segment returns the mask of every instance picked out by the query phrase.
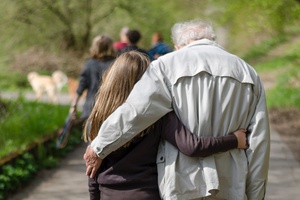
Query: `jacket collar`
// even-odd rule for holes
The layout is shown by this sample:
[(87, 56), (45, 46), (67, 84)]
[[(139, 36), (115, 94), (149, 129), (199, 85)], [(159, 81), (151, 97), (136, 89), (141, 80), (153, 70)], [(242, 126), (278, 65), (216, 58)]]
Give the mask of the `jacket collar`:
[(197, 40), (192, 42), (184, 47), (182, 48), (189, 48), (194, 46), (205, 45), (212, 45), (220, 48), (224, 50), (226, 50), (221, 46), (219, 45), (215, 42), (211, 40), (207, 39), (199, 39), (201, 40)]

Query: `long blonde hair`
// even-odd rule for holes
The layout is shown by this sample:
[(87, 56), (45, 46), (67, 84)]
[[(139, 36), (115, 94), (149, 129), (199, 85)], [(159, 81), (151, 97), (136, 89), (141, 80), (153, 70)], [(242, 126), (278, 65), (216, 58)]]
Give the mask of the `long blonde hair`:
[(101, 125), (109, 115), (113, 112), (123, 103), (124, 103), (135, 84), (142, 76), (146, 70), (150, 62), (149, 58), (143, 54), (136, 51), (130, 51), (121, 54), (115, 61), (112, 65), (104, 74), (102, 83), (96, 95), (95, 104), (92, 111), (85, 124), (83, 136), (85, 141), (92, 141), (97, 135)]

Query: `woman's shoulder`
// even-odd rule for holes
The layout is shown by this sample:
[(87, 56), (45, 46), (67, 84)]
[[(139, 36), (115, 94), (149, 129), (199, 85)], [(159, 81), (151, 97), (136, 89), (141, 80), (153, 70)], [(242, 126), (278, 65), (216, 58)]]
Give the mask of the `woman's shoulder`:
[(96, 65), (96, 61), (97, 62), (95, 59), (91, 58), (89, 60), (88, 58), (85, 62), (85, 66), (84, 64), (85, 71), (86, 70), (89, 68), (94, 67), (92, 66)]
[(91, 58), (86, 61), (86, 66), (94, 65), (98, 63), (98, 60), (93, 58)]

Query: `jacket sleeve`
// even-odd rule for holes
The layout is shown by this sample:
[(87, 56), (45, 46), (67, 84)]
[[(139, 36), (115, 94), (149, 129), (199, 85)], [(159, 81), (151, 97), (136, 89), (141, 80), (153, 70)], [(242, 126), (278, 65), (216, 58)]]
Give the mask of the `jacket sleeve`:
[(266, 101), (265, 94), (261, 81), (259, 80), (257, 105), (249, 126), (247, 130), (251, 133), (248, 135), (249, 147), (246, 151), (248, 162), (249, 169), (247, 177), (246, 188), (246, 193), (249, 200), (263, 199), (266, 192), (266, 187), (268, 174), (270, 151), (270, 132), (268, 114), (266, 105)]
[(163, 121), (162, 134), (162, 138), (169, 142), (185, 155), (193, 157), (204, 157), (209, 156), (216, 153), (224, 152), (237, 147), (237, 137), (233, 134), (217, 137), (198, 137), (197, 135), (193, 134), (183, 125), (174, 112), (171, 112), (164, 116)]
[(86, 64), (80, 75), (79, 80), (78, 87), (76, 91), (76, 93), (80, 96), (82, 95), (83, 91), (87, 88), (89, 83), (88, 82), (90, 81), (88, 76), (89, 72), (88, 72), (89, 70), (87, 65), (89, 64)]
[(141, 80), (136, 83), (128, 98), (124, 104), (123, 104), (110, 115), (103, 123), (99, 131), (97, 137), (92, 141), (91, 146), (100, 158), (105, 158), (108, 154), (122, 146), (143, 130), (155, 122), (167, 113), (172, 110), (171, 102), (172, 103), (171, 95), (164, 76), (159, 67), (159, 62), (155, 62), (156, 66), (150, 65), (141, 79)]

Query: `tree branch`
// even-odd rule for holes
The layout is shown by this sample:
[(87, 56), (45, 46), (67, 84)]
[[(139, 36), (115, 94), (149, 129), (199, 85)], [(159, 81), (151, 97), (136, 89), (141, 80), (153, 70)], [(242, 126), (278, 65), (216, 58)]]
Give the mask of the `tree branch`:
[(60, 19), (60, 20), (66, 27), (71, 28), (71, 22), (68, 17), (65, 16), (63, 12), (60, 11), (58, 7), (55, 7), (55, 4), (53, 2), (49, 2), (46, 0), (41, 0), (48, 10), (51, 12)]

